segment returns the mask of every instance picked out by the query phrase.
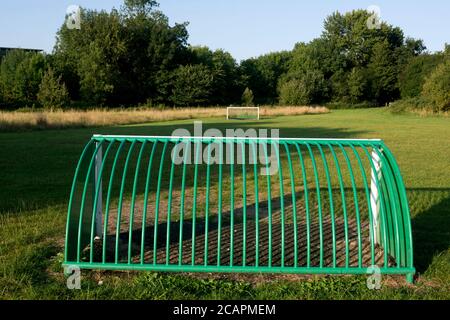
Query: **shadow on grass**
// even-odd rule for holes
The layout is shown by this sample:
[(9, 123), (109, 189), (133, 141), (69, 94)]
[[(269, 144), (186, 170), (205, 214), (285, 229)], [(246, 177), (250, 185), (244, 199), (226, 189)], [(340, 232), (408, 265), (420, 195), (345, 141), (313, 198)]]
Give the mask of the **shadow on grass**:
[(424, 211), (417, 213), (412, 219), (414, 259), (415, 266), (418, 272), (423, 273), (431, 264), (434, 256), (447, 250), (450, 246), (450, 195), (450, 189), (428, 188), (422, 189), (408, 189), (408, 191), (419, 192), (440, 192), (448, 194), (436, 204)]
[[(6, 173), (0, 176), (0, 214), (4, 212), (16, 212), (39, 209), (52, 205), (67, 205), (69, 194), (75, 169), (83, 148), (94, 133), (124, 135), (171, 135), (174, 130), (180, 128), (186, 129), (193, 133), (193, 120), (173, 122), (128, 126), (59, 130), (5, 134), (0, 137), (0, 144), (3, 152), (0, 162), (0, 172)], [(354, 138), (366, 131), (352, 131), (346, 128), (326, 128), (320, 127), (300, 128), (280, 128), (280, 137)], [(253, 122), (224, 123), (211, 121), (204, 123), (203, 129), (216, 128), (220, 130), (225, 134), (226, 129), (239, 128), (277, 128), (278, 123), (269, 121)]]

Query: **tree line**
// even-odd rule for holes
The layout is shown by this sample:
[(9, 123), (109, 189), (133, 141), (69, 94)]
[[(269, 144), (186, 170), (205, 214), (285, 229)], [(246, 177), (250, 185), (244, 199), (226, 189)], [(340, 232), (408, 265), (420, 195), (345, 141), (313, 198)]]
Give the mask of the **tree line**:
[(55, 47), (51, 55), (13, 50), (2, 59), (0, 67), (0, 107), (5, 108), (31, 106), (50, 108), (97, 106), (197, 106), (243, 104), (247, 105), (258, 104), (308, 105), (321, 104), (355, 106), (380, 106), (401, 99), (411, 105), (428, 106), (438, 111), (450, 109), (449, 85), (450, 49), (432, 54), (426, 51), (423, 41), (406, 37), (401, 29), (382, 22), (378, 28), (369, 28), (366, 23), (372, 14), (362, 9), (344, 13), (335, 12), (326, 18), (321, 36), (308, 43), (297, 43), (291, 51), (275, 52), (237, 62), (227, 51), (190, 46), (188, 40), (187, 23), (169, 24), (169, 20), (158, 8), (158, 3), (150, 0), (125, 0), (122, 7), (109, 12), (83, 9), (81, 13), (81, 29), (69, 29), (64, 22), (58, 31)]

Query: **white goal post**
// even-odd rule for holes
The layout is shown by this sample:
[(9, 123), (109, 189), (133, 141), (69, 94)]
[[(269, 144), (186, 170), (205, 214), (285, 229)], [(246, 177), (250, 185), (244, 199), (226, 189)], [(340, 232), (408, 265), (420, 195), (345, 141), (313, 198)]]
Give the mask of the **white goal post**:
[[(246, 114), (250, 113), (245, 111), (253, 111), (253, 113), (255, 113), (257, 121), (258, 120), (260, 120), (260, 108), (258, 107), (227, 107), (227, 120), (231, 119), (232, 117), (230, 115), (230, 111), (235, 110), (244, 110), (244, 115), (248, 115)], [(232, 119), (248, 119), (251, 117), (246, 116), (245, 117), (237, 118), (239, 117), (235, 117)]]

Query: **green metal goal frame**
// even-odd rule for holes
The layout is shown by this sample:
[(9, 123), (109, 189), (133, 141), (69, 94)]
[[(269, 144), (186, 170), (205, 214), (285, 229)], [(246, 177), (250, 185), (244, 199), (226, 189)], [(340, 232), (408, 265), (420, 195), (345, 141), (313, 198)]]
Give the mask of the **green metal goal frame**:
[[(367, 274), (373, 266), (377, 247), (383, 248), (383, 262), (379, 267), (381, 274), (396, 274), (405, 275), (408, 282), (413, 282), (414, 275), (412, 238), (409, 208), (404, 184), (395, 158), (381, 139), (325, 139), (225, 137), (125, 136), (94, 135), (84, 148), (76, 169), (68, 206), (64, 266), (76, 266), (87, 269), (118, 270), (140, 270), (194, 272), (288, 273), (295, 274)], [(202, 148), (218, 144), (221, 158), (225, 147), (229, 146), (232, 153), (242, 150), (242, 164), (235, 163), (235, 154), (231, 155), (232, 162), (228, 164), (211, 164), (209, 151), (206, 166), (205, 227), (204, 234), (203, 263), (196, 262), (196, 248), (193, 239), (190, 263), (183, 262), (183, 221), (185, 214), (186, 160), (182, 165), (179, 212), (180, 225), (177, 262), (170, 262), (169, 257), (171, 212), (175, 162), (166, 162), (170, 149), (175, 150), (181, 142), (191, 144), (195, 159), (199, 157)], [(229, 166), (231, 223), (229, 252), (230, 260), (226, 265), (220, 262), (225, 250), (220, 234), (222, 227), (222, 191), (224, 167)], [(242, 261), (238, 265), (233, 263), (234, 231), (233, 213), (236, 209), (236, 195), (235, 176), (242, 173), (243, 221)], [(281, 240), (281, 257), (279, 265), (272, 264), (272, 228), (273, 222), (271, 187), (271, 179), (279, 180)], [(209, 240), (208, 220), (213, 218), (209, 202), (211, 182), (218, 184), (218, 227), (217, 260), (213, 263), (208, 259)], [(118, 201), (117, 224), (115, 230), (114, 256), (112, 260), (106, 257), (106, 237), (112, 197), (111, 192), (114, 178), (121, 180)], [(259, 215), (261, 211), (258, 198), (262, 179), (267, 182), (268, 252), (259, 252)], [(250, 217), (246, 212), (248, 191), (246, 187), (253, 176), (255, 233), (254, 263), (247, 264), (246, 255), (250, 254), (245, 247), (250, 236), (246, 231)], [(265, 177), (259, 177), (257, 164), (250, 164), (246, 150), (257, 159), (256, 150), (260, 146), (267, 160), (270, 146), (275, 146), (275, 158), (278, 163), (279, 172), (271, 177), (267, 161)], [(292, 192), (288, 197), (292, 204), (293, 248), (292, 264), (285, 266), (286, 221), (285, 204), (287, 192)], [(345, 257), (338, 257), (336, 246), (336, 220), (333, 196), (341, 201), (345, 233)], [(300, 251), (300, 238), (296, 220), (300, 217), (296, 205), (300, 200), (296, 179), (303, 181), (301, 196), (304, 202), (306, 233), (305, 250)], [(148, 210), (150, 176), (158, 178), (154, 214), (153, 234), (145, 234)], [(160, 199), (163, 172), (166, 165), (169, 173), (166, 226), (159, 225), (158, 216), (162, 203)], [(320, 254), (318, 262), (312, 261), (311, 234), (312, 213), (317, 206), (317, 219), (319, 230)], [(142, 227), (137, 258), (133, 260), (133, 226), (136, 206), (142, 208)], [(330, 242), (332, 258), (328, 264), (324, 259), (325, 244), (323, 226), (325, 209), (330, 211), (332, 238)], [(125, 214), (129, 218), (128, 248), (125, 260), (119, 257), (119, 235), (121, 228), (121, 220)], [(195, 160), (194, 168), (191, 236), (195, 239), (198, 180), (198, 166)], [(358, 231), (357, 240), (357, 249), (350, 249), (348, 217), (353, 209)], [(165, 249), (167, 254), (164, 262), (157, 262), (157, 243), (158, 231), (165, 227), (166, 241), (161, 250)], [(127, 176), (133, 180), (129, 213), (123, 211), (125, 181)], [(369, 239), (362, 239), (361, 218), (363, 205), (367, 207), (369, 220)], [(362, 263), (362, 241), (370, 242), (371, 264)], [(145, 241), (153, 239), (153, 259), (145, 259)], [(335, 166), (338, 180), (337, 197), (331, 183), (331, 163)], [(141, 179), (146, 182), (143, 192), (143, 205), (138, 204), (137, 185)], [(363, 204), (357, 197), (356, 178), (363, 181), (362, 192), (364, 196)], [(103, 182), (107, 159), (112, 162), (110, 178)], [(322, 191), (319, 180), (319, 167), (326, 178), (327, 184)], [(310, 160), (313, 171), (312, 177), (308, 177), (305, 165), (307, 156)], [(212, 166), (218, 166), (218, 180), (211, 181), (211, 170)], [(359, 257), (356, 265), (350, 265), (351, 250)], [(342, 173), (344, 168), (348, 171), (350, 180), (348, 189)], [(117, 174), (120, 155), (125, 157), (121, 174)], [(284, 187), (283, 172), (289, 176), (290, 188)], [(154, 164), (158, 147), (162, 148), (161, 160)], [(97, 242), (101, 244), (100, 254), (97, 258), (94, 248)], [(352, 194), (353, 206), (345, 198), (345, 192)], [(283, 166), (280, 154), (283, 150), (287, 164)], [(315, 181), (315, 189), (308, 186), (308, 178)], [(314, 203), (308, 196), (314, 192), (317, 198)], [(365, 163), (369, 163), (370, 177), (366, 173)], [(86, 248), (90, 248), (87, 257), (82, 257)], [(293, 164), (294, 156), (298, 159), (299, 167)], [(268, 259), (266, 263), (260, 263), (263, 257)], [(254, 173), (248, 178), (247, 169)], [(144, 153), (148, 158), (148, 162), (144, 163)], [(297, 262), (304, 257), (304, 265)], [(342, 264), (337, 263), (338, 258), (342, 258)], [(129, 169), (132, 161), (134, 172)]]

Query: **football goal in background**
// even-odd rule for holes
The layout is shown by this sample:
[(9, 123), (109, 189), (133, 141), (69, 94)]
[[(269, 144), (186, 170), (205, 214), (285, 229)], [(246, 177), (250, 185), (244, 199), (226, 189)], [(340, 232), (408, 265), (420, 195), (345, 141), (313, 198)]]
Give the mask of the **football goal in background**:
[(254, 119), (259, 120), (260, 118), (260, 108), (258, 107), (227, 107), (227, 120), (233, 119), (236, 120), (243, 120)]

